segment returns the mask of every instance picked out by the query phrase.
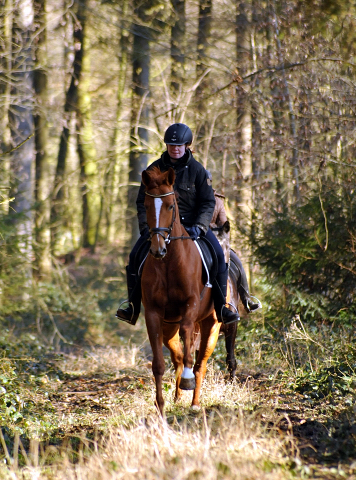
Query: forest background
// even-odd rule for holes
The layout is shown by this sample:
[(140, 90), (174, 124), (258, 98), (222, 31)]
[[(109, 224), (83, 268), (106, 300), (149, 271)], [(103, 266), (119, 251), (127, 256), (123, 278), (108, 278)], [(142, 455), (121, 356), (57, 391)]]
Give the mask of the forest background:
[[(119, 301), (125, 298), (124, 266), (129, 252), (138, 235), (135, 201), (143, 169), (164, 151), (163, 133), (172, 122), (184, 122), (194, 130), (194, 155), (213, 175), (213, 186), (224, 195), (232, 229), (232, 245), (240, 254), (248, 273), (251, 289), (264, 302), (263, 316), (255, 320), (266, 334), (286, 340), (285, 331), (297, 322), (322, 335), (321, 345), (333, 338), (334, 357), (329, 356), (327, 365), (343, 363), (346, 337), (350, 379), (354, 368), (353, 325), (356, 314), (354, 303), (356, 264), (355, 191), (355, 45), (356, 7), (352, 1), (311, 0), (241, 1), (219, 0), (82, 0), (2, 0), (0, 11), (0, 319), (4, 356), (24, 356), (18, 349), (32, 344), (57, 351), (70, 351), (69, 345), (106, 344), (114, 329), (126, 339), (129, 334), (112, 320)], [(283, 354), (295, 373), (307, 363), (314, 374), (319, 368), (310, 359), (309, 347), (296, 359), (285, 342)], [(24, 421), (17, 400), (3, 400), (8, 422)], [(249, 319), (250, 332), (259, 328)]]

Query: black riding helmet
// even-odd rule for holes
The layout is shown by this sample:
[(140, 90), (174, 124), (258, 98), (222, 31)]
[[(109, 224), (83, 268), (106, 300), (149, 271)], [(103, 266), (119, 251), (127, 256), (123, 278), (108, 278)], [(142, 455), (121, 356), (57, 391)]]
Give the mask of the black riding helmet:
[(186, 125), (182, 123), (176, 123), (167, 128), (164, 137), (164, 143), (170, 145), (177, 145), (190, 144), (192, 143), (193, 135), (191, 129)]

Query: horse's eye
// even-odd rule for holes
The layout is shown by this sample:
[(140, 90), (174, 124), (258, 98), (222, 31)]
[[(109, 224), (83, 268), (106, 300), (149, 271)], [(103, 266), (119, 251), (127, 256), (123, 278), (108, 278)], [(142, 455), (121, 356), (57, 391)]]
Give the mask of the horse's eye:
[(171, 204), (168, 209), (168, 210), (172, 210), (173, 208), (173, 204)]

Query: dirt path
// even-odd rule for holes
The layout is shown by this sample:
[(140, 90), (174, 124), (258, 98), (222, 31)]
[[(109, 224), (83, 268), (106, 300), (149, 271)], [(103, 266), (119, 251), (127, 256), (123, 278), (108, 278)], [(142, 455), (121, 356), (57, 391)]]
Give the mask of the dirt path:
[[(352, 406), (346, 407), (336, 403), (330, 399), (313, 400), (295, 392), (286, 392), (285, 382), (272, 381), (262, 374), (243, 372), (235, 380), (237, 386), (242, 387), (247, 384), (255, 399), (254, 411), (262, 410), (266, 404), (274, 405), (274, 418), (268, 418), (269, 426), (280, 430), (282, 434), (292, 434), (299, 454), (305, 463), (329, 468), (336, 467), (341, 463), (349, 464), (356, 461), (356, 429), (355, 410)], [(117, 409), (124, 409), (139, 396), (149, 395), (154, 387), (152, 376), (147, 365), (140, 370), (139, 368), (113, 373), (105, 373), (86, 375), (67, 375), (52, 396), (52, 403), (58, 414), (75, 418), (75, 424), (66, 431), (66, 435), (72, 435), (80, 431), (100, 428)], [(224, 408), (224, 405), (214, 405), (205, 409), (208, 411)], [(185, 416), (193, 415), (187, 409)], [(169, 388), (173, 385), (171, 381)]]

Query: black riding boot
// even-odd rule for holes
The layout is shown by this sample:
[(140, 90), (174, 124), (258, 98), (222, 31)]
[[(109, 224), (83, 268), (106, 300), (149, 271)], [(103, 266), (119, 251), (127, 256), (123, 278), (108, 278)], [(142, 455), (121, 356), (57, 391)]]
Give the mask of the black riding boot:
[(237, 268), (239, 272), (239, 278), (237, 278), (237, 285), (239, 296), (244, 307), (247, 313), (251, 313), (261, 307), (261, 304), (258, 300), (258, 303), (254, 303), (249, 292), (248, 283), (247, 277), (243, 266), (241, 261), (234, 250), (230, 250), (230, 257), (231, 261)]
[(228, 324), (236, 322), (240, 320), (240, 317), (237, 311), (233, 312), (226, 307), (227, 279), (228, 281), (228, 267), (226, 267), (226, 271), (222, 273), (218, 273), (213, 283), (213, 291), (214, 305), (217, 317), (219, 322), (223, 322), (224, 324)]
[(130, 270), (129, 266), (127, 266), (126, 269), (128, 296), (129, 307), (123, 309), (119, 308), (116, 313), (116, 317), (132, 325), (136, 324), (140, 312), (141, 304), (141, 283), (140, 278), (134, 273)]
[(261, 303), (257, 303), (253, 302), (248, 291), (241, 285), (238, 288), (238, 292), (242, 303), (247, 313), (250, 313), (260, 308), (261, 307)]

